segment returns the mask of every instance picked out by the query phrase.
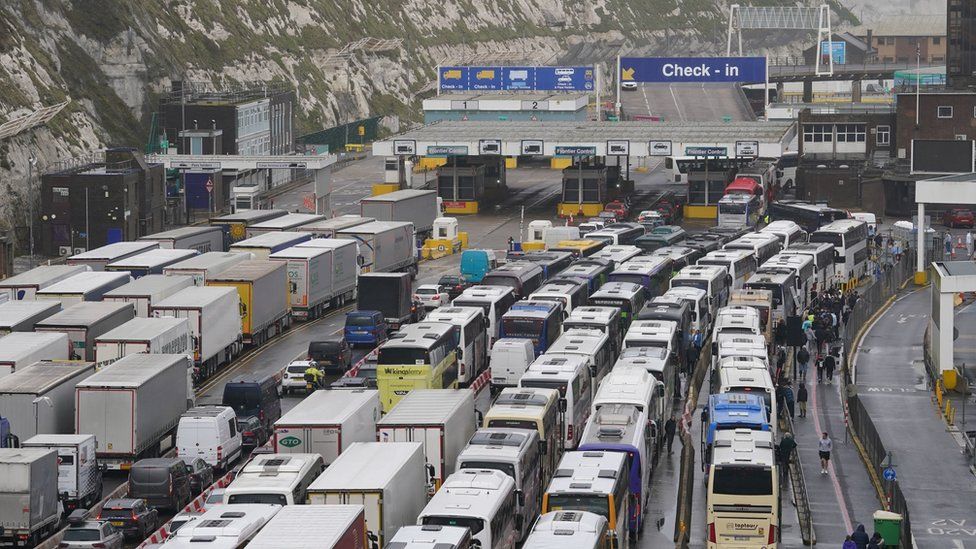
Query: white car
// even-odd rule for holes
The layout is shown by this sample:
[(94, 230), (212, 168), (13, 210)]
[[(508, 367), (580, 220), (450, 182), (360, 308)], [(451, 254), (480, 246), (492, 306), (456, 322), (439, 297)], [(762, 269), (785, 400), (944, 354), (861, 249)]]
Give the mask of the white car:
[(639, 89), (637, 83), (633, 81), (623, 81), (621, 84), (621, 90), (632, 91)]
[(291, 362), (286, 366), (284, 375), (281, 382), (282, 390), (282, 394), (288, 394), (294, 391), (304, 391), (306, 387), (306, 383), (304, 375), (306, 370), (311, 366), (317, 366), (317, 362), (306, 360), (296, 360)]
[(641, 211), (638, 217), (638, 222), (644, 224), (664, 224), (664, 218), (660, 212), (652, 210), (645, 210)]
[(414, 295), (414, 300), (420, 303), (428, 311), (450, 303), (448, 291), (438, 284), (426, 284), (418, 287)]

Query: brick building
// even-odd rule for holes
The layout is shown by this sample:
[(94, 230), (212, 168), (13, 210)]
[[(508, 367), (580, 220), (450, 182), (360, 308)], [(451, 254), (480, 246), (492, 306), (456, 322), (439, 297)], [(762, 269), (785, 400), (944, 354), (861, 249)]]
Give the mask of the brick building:
[(938, 14), (934, 15), (884, 15), (877, 24), (859, 27), (853, 33), (866, 42), (876, 51), (876, 57), (879, 62), (894, 63), (911, 63), (916, 61), (916, 49), (920, 52), (922, 63), (934, 63), (945, 62), (947, 53), (946, 26), (946, 15)]

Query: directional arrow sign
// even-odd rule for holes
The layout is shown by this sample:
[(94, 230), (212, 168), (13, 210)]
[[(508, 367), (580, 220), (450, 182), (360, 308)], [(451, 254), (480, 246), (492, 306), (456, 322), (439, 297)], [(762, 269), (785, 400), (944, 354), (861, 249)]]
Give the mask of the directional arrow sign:
[(704, 57), (700, 58), (682, 57), (667, 57), (647, 58), (625, 57), (620, 59), (619, 72), (621, 81), (672, 83), (679, 82), (726, 82), (759, 83), (766, 81), (766, 57)]

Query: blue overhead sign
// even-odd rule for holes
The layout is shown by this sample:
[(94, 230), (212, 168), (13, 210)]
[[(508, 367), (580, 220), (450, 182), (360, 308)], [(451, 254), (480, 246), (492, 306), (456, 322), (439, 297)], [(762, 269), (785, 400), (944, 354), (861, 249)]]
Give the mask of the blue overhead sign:
[(587, 92), (595, 89), (595, 69), (591, 66), (567, 67), (499, 67), (483, 66), (477, 67), (452, 66), (439, 68), (438, 76), (440, 91), (568, 91)]
[(625, 57), (620, 59), (619, 72), (620, 81), (669, 83), (684, 82), (724, 82), (757, 83), (766, 81), (766, 57), (716, 57), (698, 58), (676, 57), (652, 58), (639, 58)]
[(706, 157), (727, 157), (727, 147), (694, 146), (685, 147), (685, 156)]
[[(830, 62), (830, 57), (833, 57), (833, 64), (846, 64), (846, 47), (847, 43), (843, 41), (821, 41), (821, 63), (826, 64)], [(830, 56), (828, 58), (828, 51)]]

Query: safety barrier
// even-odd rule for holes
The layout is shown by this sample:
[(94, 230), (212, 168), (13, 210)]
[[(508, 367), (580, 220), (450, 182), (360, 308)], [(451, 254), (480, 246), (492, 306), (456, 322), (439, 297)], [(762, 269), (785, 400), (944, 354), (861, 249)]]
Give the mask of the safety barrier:
[(680, 420), (680, 431), (679, 435), (682, 445), (679, 478), (677, 494), (675, 529), (673, 540), (677, 547), (687, 547), (690, 540), (690, 528), (693, 510), (693, 497), (695, 489), (695, 443), (690, 429), (702, 384), (710, 368), (711, 360), (711, 337), (704, 342), (698, 360), (688, 382), (684, 408)]
[[(215, 488), (223, 488), (230, 484), (236, 474), (236, 470), (229, 472), (205, 489), (193, 500), (182, 509), (180, 513), (190, 512), (195, 513), (204, 513), (206, 500)], [(136, 547), (139, 549), (144, 549), (151, 545), (163, 544), (171, 534), (169, 528), (172, 522), (172, 518), (163, 525)]]
[[(802, 464), (801, 452), (793, 451), (787, 465), (792, 492), (800, 529), (801, 538), (804, 545), (816, 545), (816, 537), (812, 521), (812, 514)], [(784, 413), (787, 432), (794, 433), (794, 428), (792, 417), (789, 413)]]

